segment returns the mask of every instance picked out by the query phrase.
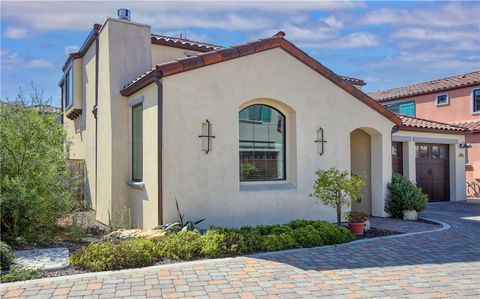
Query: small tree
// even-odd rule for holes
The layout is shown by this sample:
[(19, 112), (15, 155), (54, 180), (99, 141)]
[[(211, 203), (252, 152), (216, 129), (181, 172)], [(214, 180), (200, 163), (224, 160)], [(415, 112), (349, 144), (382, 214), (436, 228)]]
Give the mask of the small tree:
[(354, 174), (350, 175), (346, 170), (342, 172), (335, 168), (331, 168), (327, 170), (319, 170), (316, 172), (317, 178), (314, 185), (314, 192), (312, 195), (318, 199), (324, 204), (336, 209), (337, 215), (337, 224), (341, 226), (341, 212), (342, 206), (349, 206), (353, 200), (360, 201), (362, 196), (360, 191), (365, 184), (359, 175)]
[(418, 212), (424, 210), (428, 201), (428, 196), (422, 192), (422, 189), (416, 186), (416, 184), (399, 174), (395, 174), (392, 178), (392, 180), (387, 186), (388, 194), (385, 206), (385, 211), (389, 213), (396, 218), (402, 218), (404, 210), (414, 210)]
[(71, 187), (65, 185), (60, 178), (66, 173), (66, 159), (64, 151), (64, 146), (67, 142), (66, 132), (61, 124), (55, 121), (55, 114), (50, 111), (44, 109), (46, 103), (43, 99), (42, 94), (32, 84), (33, 92), (30, 96), (31, 100), (27, 101), (21, 91), (15, 102), (2, 103), (0, 107), (0, 196), (1, 214), (0, 218), (2, 239), (10, 243), (21, 242), (35, 243), (49, 241), (56, 231), (58, 218), (73, 210), (75, 206), (74, 191)]

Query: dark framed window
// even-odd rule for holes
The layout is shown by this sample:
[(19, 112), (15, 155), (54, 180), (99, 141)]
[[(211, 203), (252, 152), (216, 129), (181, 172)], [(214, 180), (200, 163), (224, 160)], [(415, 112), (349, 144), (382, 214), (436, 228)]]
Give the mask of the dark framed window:
[(143, 181), (143, 104), (141, 103), (132, 107), (132, 181)]
[(281, 112), (272, 107), (265, 105), (252, 105), (239, 112), (239, 139), (240, 146), (239, 150), (240, 162), (240, 181), (267, 181), (286, 180), (286, 118)]
[(472, 102), (473, 107), (472, 108), (473, 113), (479, 113), (480, 111), (480, 89), (476, 89), (472, 91), (472, 95), (473, 97)]
[(65, 97), (65, 108), (67, 108), (72, 104), (73, 100), (73, 74), (72, 67), (70, 67), (68, 71), (67, 71), (65, 75), (64, 85), (65, 93), (64, 91)]
[(441, 95), (436, 95), (436, 104), (437, 106), (448, 105), (449, 103), (449, 101), (448, 94), (439, 94)]
[(415, 101), (409, 101), (407, 102), (403, 102), (388, 104), (383, 105), (389, 110), (395, 113), (397, 113), (405, 115), (414, 117), (416, 113), (415, 108)]

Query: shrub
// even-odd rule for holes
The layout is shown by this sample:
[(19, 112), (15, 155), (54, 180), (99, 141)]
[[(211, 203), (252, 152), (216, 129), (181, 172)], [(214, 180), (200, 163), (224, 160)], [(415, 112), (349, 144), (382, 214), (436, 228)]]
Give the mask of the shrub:
[(393, 177), (391, 182), (387, 185), (388, 195), (385, 206), (385, 211), (392, 215), (394, 217), (399, 218), (403, 218), (403, 210), (411, 210), (420, 211), (424, 210), (428, 201), (428, 196), (422, 192), (421, 188), (417, 187), (414, 183), (402, 176), (396, 173)]
[(367, 213), (359, 211), (350, 211), (352, 212), (348, 212), (346, 216), (346, 220), (350, 223), (362, 223), (367, 221), (368, 219), (369, 221), (369, 216)]
[(226, 235), (212, 230), (211, 231), (207, 231), (205, 235), (201, 236), (201, 254), (205, 256), (212, 257), (217, 257), (228, 253), (226, 241)]
[(319, 246), (324, 245), (324, 241), (322, 237), (322, 234), (311, 225), (306, 225), (308, 226), (298, 227), (298, 228), (294, 230), (293, 235), (296, 241), (300, 246), (305, 248)]
[(350, 206), (351, 202), (355, 200), (360, 202), (361, 198), (361, 190), (365, 183), (359, 175), (350, 174), (348, 171), (344, 171), (340, 172), (337, 168), (331, 168), (327, 170), (319, 170), (316, 172), (317, 178), (314, 184), (314, 193), (311, 195), (319, 199), (324, 204), (336, 209), (337, 215), (337, 225), (341, 226), (341, 212), (342, 206)]
[(10, 246), (4, 242), (0, 241), (0, 256), (1, 270), (8, 270), (15, 257)]
[(78, 251), (71, 255), (70, 260), (71, 265), (76, 267), (98, 271), (121, 269), (151, 265), (159, 256), (159, 252), (155, 242), (154, 241), (142, 238), (137, 238), (119, 242), (92, 243), (82, 248)]
[[(8, 243), (14, 243), (18, 241), (30, 243), (45, 243), (52, 240), (57, 229), (57, 220), (73, 210), (78, 202), (74, 199), (75, 189), (68, 186), (61, 179), (67, 172), (64, 145), (68, 144), (66, 133), (62, 125), (55, 121), (55, 114), (48, 112), (33, 108), (27, 104), (21, 92), (16, 102), (10, 102), (1, 106), (0, 113), (0, 156), (3, 160), (0, 164), (0, 198), (1, 212), (0, 216), (2, 239)], [(45, 104), (41, 93), (34, 89), (30, 103), (35, 104)]]
[(15, 265), (10, 268), (9, 272), (0, 274), (0, 282), (3, 283), (36, 279), (42, 278), (44, 273), (42, 270), (36, 269), (28, 269)]
[(200, 256), (202, 248), (202, 245), (198, 231), (186, 231), (168, 235), (161, 240), (158, 245), (158, 251), (160, 256), (173, 260), (191, 260), (192, 258)]
[(292, 233), (281, 233), (279, 234), (270, 234), (262, 237), (260, 248), (263, 251), (275, 251), (287, 249), (294, 248), (298, 246), (296, 241)]

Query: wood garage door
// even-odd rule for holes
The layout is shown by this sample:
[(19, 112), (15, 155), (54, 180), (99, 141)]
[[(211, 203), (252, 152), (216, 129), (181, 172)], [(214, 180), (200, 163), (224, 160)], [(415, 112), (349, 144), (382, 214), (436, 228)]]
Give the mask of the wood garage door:
[(416, 176), (417, 184), (429, 197), (429, 201), (446, 201), (450, 200), (449, 179), (449, 150), (448, 145), (442, 144), (428, 144), (416, 143)]

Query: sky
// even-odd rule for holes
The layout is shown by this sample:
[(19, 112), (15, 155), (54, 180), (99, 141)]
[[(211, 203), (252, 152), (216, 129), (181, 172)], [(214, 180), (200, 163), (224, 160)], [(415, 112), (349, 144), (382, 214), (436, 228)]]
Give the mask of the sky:
[(318, 1), (293, 2), (283, 1), (196, 1), (180, 2), (140, 1), (9, 1), (1, 0), (1, 98), (15, 99), (20, 86), (27, 94), (32, 81), (38, 89), (43, 90), (45, 99), (51, 97), (53, 105), (59, 105), (60, 90), (58, 84), (62, 75), (61, 68), (68, 54), (78, 50), (86, 38), (94, 23), (103, 23), (106, 17), (116, 17), (117, 8), (129, 8), (132, 12), (132, 21), (151, 25), (153, 33), (175, 36), (183, 35), (190, 39), (228, 46), (271, 36), (281, 30), (286, 33), (286, 38), (323, 64), (338, 74), (359, 78), (368, 82), (363, 91), (375, 91), (473, 71), (480, 70), (480, 1), (461, 2), (425, 1), (338, 1), (334, 2)]

